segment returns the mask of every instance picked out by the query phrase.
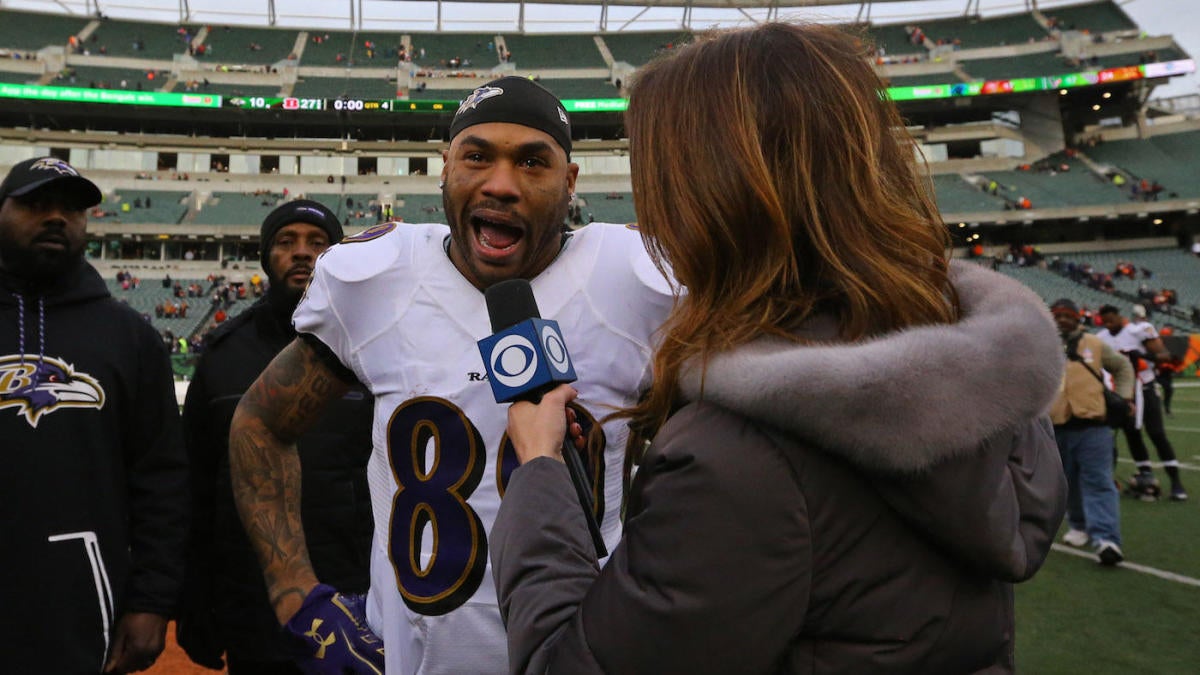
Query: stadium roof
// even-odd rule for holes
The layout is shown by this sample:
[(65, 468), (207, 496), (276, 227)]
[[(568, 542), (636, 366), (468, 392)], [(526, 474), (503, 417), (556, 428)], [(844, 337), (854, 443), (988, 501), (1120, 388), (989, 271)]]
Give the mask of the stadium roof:
[(699, 29), (796, 18), (820, 21), (872, 21), (878, 23), (900, 23), (910, 20), (969, 15), (989, 16), (1027, 12), (1034, 8), (1098, 0), (253, 0), (179, 0), (173, 3), (162, 0), (2, 0), (3, 8), (85, 16), (99, 12), (117, 18), (145, 21), (342, 29), (477, 32), (512, 30), (531, 32), (566, 32)]

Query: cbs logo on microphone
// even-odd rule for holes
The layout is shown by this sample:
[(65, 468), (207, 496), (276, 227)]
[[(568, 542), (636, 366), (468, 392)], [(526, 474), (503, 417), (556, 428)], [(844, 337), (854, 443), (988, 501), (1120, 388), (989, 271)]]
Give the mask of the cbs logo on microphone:
[(576, 377), (568, 351), (557, 323), (551, 320), (529, 319), (482, 340), (478, 344), (496, 400), (500, 402), (508, 402), (536, 389), (574, 381)]

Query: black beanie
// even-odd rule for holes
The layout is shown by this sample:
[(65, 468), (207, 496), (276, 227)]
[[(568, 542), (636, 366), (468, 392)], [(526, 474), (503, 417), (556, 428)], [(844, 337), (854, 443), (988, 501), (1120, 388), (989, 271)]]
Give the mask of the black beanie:
[(260, 261), (263, 269), (270, 278), (269, 256), (274, 237), (281, 228), (294, 223), (301, 222), (314, 225), (325, 231), (329, 238), (331, 245), (340, 242), (344, 236), (343, 229), (336, 215), (325, 205), (315, 201), (302, 199), (288, 202), (276, 208), (263, 221), (260, 232)]
[(449, 130), (450, 142), (465, 128), (482, 123), (501, 122), (517, 124), (540, 130), (551, 136), (564, 150), (569, 159), (572, 147), (570, 121), (559, 99), (543, 86), (525, 77), (507, 76), (492, 81), (474, 90), (458, 108)]

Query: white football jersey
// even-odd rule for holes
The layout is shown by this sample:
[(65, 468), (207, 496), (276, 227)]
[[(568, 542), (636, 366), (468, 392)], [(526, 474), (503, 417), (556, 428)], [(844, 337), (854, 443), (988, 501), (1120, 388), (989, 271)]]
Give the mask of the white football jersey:
[[(1123, 353), (1136, 352), (1149, 353), (1143, 342), (1148, 340), (1158, 338), (1158, 334), (1153, 325), (1148, 322), (1135, 323), (1130, 321), (1115, 335), (1105, 328), (1100, 329), (1096, 334), (1103, 341), (1116, 351)], [(1136, 373), (1139, 382), (1144, 385), (1155, 381), (1153, 363), (1147, 363), (1147, 367)]]
[[(388, 674), (505, 673), (508, 667), (505, 633), (498, 609), (486, 544), (508, 476), (518, 463), (506, 436), (507, 406), (495, 403), (476, 342), (492, 333), (483, 293), (470, 284), (453, 265), (445, 250), (448, 226), (388, 223), (371, 229), (327, 250), (319, 259), (310, 285), (293, 318), (297, 330), (318, 337), (375, 395), (374, 450), (368, 469), (375, 524), (367, 621), (384, 638)], [(599, 420), (616, 408), (632, 403), (649, 384), (652, 338), (673, 304), (670, 288), (647, 256), (638, 233), (626, 226), (594, 223), (574, 233), (553, 263), (531, 283), (542, 317), (558, 321), (579, 379), (575, 384), (586, 421)], [(602, 455), (588, 459), (603, 537), (610, 549), (620, 540), (624, 452), (628, 432), (623, 421), (605, 424), (606, 444)]]

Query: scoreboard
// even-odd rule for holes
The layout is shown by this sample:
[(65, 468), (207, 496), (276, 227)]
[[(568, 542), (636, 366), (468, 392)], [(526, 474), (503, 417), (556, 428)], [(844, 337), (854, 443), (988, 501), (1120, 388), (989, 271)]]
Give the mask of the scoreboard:
[[(344, 96), (336, 98), (247, 96), (230, 96), (206, 93), (184, 93), (114, 90), (29, 84), (0, 83), (0, 99), (20, 99), (67, 103), (99, 103), (165, 107), (334, 112), (382, 114), (401, 113), (454, 113), (461, 102), (456, 100), (364, 99)], [(1194, 59), (1181, 60), (1041, 76), (886, 88), (881, 94), (899, 102), (1008, 94), (1057, 91), (1153, 78), (1164, 78), (1195, 72), (1197, 68)], [(621, 112), (628, 108), (628, 100), (621, 98), (565, 99), (561, 101), (566, 112), (579, 113)]]
[(397, 112), (432, 112), (437, 113), (457, 110), (459, 101), (340, 98), (331, 99), (294, 97), (264, 97), (260, 96), (244, 97), (237, 96), (225, 98), (225, 106), (253, 110), (277, 110), (300, 111), (306, 110), (321, 111), (339, 111), (355, 112), (368, 111)]

